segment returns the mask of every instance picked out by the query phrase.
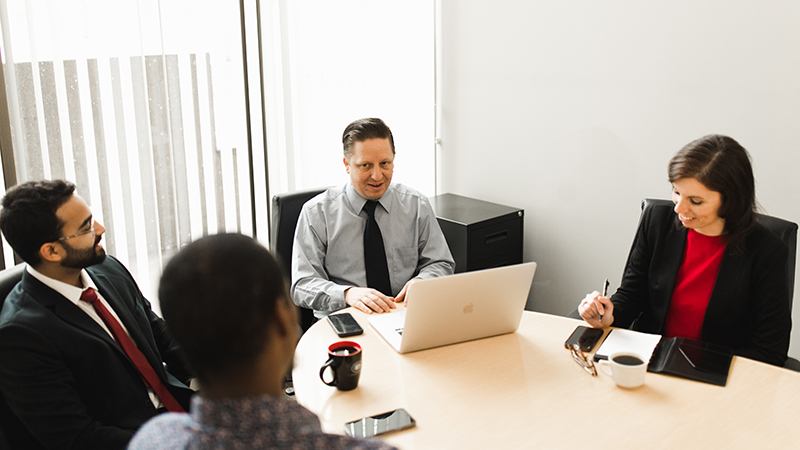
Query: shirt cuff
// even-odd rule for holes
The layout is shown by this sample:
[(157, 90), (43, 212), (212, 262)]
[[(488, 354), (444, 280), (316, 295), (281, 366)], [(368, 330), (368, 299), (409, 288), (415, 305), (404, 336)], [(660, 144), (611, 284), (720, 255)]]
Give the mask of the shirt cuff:
[(331, 300), (330, 305), (332, 311), (335, 311), (346, 308), (348, 306), (345, 300), (345, 291), (354, 286), (344, 285), (336, 285), (332, 292), (330, 292), (330, 296)]

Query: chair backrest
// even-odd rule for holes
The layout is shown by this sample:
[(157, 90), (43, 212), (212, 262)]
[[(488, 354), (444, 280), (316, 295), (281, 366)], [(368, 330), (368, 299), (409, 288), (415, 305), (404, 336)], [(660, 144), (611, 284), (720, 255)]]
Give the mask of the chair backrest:
[[(787, 266), (788, 278), (787, 276), (790, 305), (792, 304), (794, 291), (796, 260), (797, 244), (798, 224), (775, 217), (762, 214), (757, 214), (757, 221), (778, 236), (788, 247), (788, 262)], [(644, 199), (641, 204), (643, 213), (648, 208), (658, 204), (667, 204), (672, 205), (673, 201), (660, 199)]]
[(758, 214), (757, 221), (780, 237), (783, 242), (788, 246), (788, 273), (789, 293), (790, 305), (793, 299), (795, 279), (798, 224), (775, 217), (762, 214)]
[[(326, 188), (313, 189), (275, 195), (272, 199), (272, 211), (270, 241), (270, 247), (279, 260), (285, 271), (287, 277), (291, 278), (291, 266), (293, 243), (296, 226), (302, 207), (307, 201), (328, 189)], [(314, 322), (313, 311), (301, 307), (300, 325), (305, 332)]]
[(25, 264), (23, 263), (4, 270), (0, 271), (0, 307), (2, 307), (6, 297), (21, 280), (25, 269)]
[[(18, 418), (14, 414), (11, 410), (6, 401), (4, 396), (0, 391), (0, 449), (42, 449), (44, 448), (31, 434)], [(7, 296), (20, 281), (24, 272), (25, 264), (18, 264), (16, 266), (0, 271), (0, 310)]]

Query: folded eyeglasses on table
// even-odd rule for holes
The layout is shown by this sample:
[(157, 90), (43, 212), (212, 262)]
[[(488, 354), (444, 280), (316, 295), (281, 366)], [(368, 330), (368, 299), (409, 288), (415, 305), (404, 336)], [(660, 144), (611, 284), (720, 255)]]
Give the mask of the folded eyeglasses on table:
[(577, 343), (569, 347), (572, 357), (578, 365), (579, 364), (585, 370), (593, 376), (597, 376), (597, 371), (595, 366), (592, 360), (584, 354)]

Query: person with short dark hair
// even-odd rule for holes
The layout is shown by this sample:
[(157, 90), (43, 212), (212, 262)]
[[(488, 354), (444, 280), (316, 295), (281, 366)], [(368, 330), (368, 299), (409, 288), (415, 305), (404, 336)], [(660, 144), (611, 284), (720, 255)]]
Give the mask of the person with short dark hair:
[(343, 162), (350, 179), (350, 183), (329, 189), (307, 202), (302, 208), (295, 234), (292, 265), (292, 295), (296, 305), (315, 310), (315, 317), (322, 317), (333, 311), (352, 306), (366, 313), (383, 313), (395, 309), (395, 303), (404, 300), (408, 284), (415, 279), (426, 279), (454, 274), (455, 264), (427, 197), (417, 191), (392, 181), (395, 153), (394, 139), (390, 129), (380, 118), (365, 118), (350, 123), (343, 132)]
[(594, 327), (614, 326), (663, 335), (668, 338), (681, 337), (708, 342), (733, 348), (734, 354), (780, 366), (786, 362), (791, 328), (791, 315), (787, 276), (788, 249), (779, 237), (757, 222), (754, 178), (748, 153), (739, 143), (727, 136), (709, 135), (687, 144), (669, 162), (668, 179), (672, 185), (674, 208), (657, 206), (643, 213), (619, 289), (609, 299), (594, 291), (581, 301), (578, 310), (586, 322)]
[(285, 279), (277, 262), (267, 249), (251, 238), (238, 234), (221, 234), (203, 238), (185, 247), (167, 264), (158, 289), (164, 318), (175, 337), (185, 350), (191, 366), (195, 369), (202, 390), (192, 399), (191, 414), (164, 414), (146, 423), (131, 441), (129, 450), (208, 449), (249, 450), (279, 448), (294, 449), (383, 449), (392, 448), (378, 441), (362, 440), (322, 433), (318, 418), (294, 401), (282, 397), (283, 382), (292, 362), (297, 336), (297, 310), (289, 298)]
[(106, 253), (101, 243), (105, 228), (95, 220), (89, 207), (75, 192), (74, 184), (62, 180), (26, 182), (12, 188), (3, 196), (0, 227), (10, 245), (27, 264), (21, 281), (6, 298), (0, 313), (0, 389), (12, 411), (45, 449), (124, 449), (135, 431), (148, 419), (164, 411), (186, 411), (193, 391), (187, 387), (191, 374), (179, 349), (125, 267)]

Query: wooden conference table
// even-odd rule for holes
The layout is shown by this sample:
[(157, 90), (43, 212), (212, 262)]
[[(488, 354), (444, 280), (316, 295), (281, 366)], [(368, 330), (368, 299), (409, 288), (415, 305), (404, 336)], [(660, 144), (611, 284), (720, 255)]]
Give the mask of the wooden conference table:
[(800, 373), (734, 356), (726, 388), (648, 372), (644, 386), (630, 390), (619, 388), (603, 372), (594, 378), (576, 363), (562, 344), (581, 321), (526, 311), (516, 333), (401, 355), (395, 352), (370, 326), (366, 315), (350, 307), (349, 311), (364, 328), (364, 334), (347, 339), (360, 343), (364, 351), (359, 387), (344, 393), (322, 383), (318, 375), (320, 366), (325, 362), (327, 345), (340, 340), (326, 321), (319, 321), (305, 333), (297, 346), (293, 376), (297, 402), (319, 415), (324, 431), (342, 434), (345, 422), (403, 407), (417, 420), (417, 427), (383, 436), (382, 440), (403, 449), (485, 449), (490, 448), (585, 449), (777, 449), (800, 448)]

